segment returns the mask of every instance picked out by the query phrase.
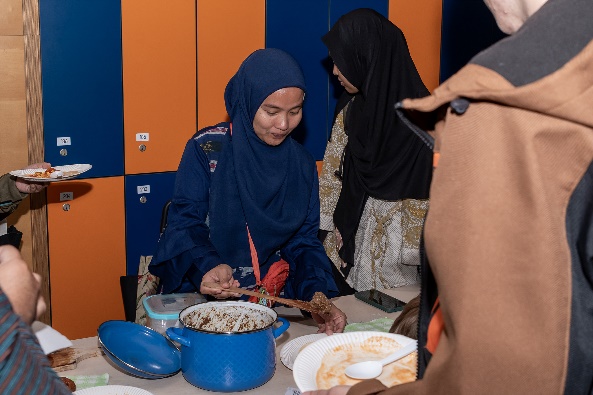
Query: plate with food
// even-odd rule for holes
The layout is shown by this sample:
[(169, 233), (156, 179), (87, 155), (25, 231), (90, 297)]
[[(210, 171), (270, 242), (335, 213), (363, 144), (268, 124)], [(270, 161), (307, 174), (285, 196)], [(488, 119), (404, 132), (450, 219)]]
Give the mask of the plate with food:
[(280, 358), (282, 363), (288, 368), (292, 370), (294, 362), (298, 354), (306, 347), (316, 341), (320, 339), (326, 338), (328, 335), (324, 333), (316, 333), (314, 334), (306, 335), (295, 338), (286, 343), (282, 348), (280, 352)]
[(77, 395), (153, 395), (152, 393), (146, 390), (137, 387), (118, 385), (107, 385), (101, 386), (93, 387), (76, 391), (72, 394)]
[[(304, 348), (296, 357), (293, 367), (293, 376), (298, 387), (303, 392), (330, 388), (337, 385), (353, 385), (361, 381), (346, 376), (345, 371), (346, 367), (355, 363), (371, 360), (380, 360), (415, 340), (396, 334), (371, 331), (340, 333), (316, 341)], [(416, 380), (417, 358), (417, 352), (414, 352), (399, 360), (384, 366), (382, 373), (376, 378), (388, 387)]]
[(15, 170), (10, 172), (11, 175), (30, 181), (43, 182), (53, 182), (66, 180), (74, 178), (91, 169), (93, 165), (87, 164), (75, 164), (71, 165), (55, 166), (46, 169), (42, 168), (38, 168)]

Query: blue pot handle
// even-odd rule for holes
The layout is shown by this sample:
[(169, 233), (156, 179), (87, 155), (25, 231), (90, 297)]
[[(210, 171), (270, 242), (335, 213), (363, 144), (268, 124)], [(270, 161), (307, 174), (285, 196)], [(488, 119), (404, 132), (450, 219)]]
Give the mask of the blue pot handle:
[(289, 321), (286, 319), (281, 317), (277, 317), (277, 320), (281, 322), (282, 324), (280, 327), (276, 328), (273, 329), (273, 334), (274, 338), (276, 338), (286, 331), (290, 325)]
[(184, 346), (188, 347), (192, 346), (190, 340), (186, 338), (181, 335), (182, 331), (182, 328), (172, 327), (170, 327), (166, 329), (166, 333), (168, 337), (172, 340), (177, 342)]

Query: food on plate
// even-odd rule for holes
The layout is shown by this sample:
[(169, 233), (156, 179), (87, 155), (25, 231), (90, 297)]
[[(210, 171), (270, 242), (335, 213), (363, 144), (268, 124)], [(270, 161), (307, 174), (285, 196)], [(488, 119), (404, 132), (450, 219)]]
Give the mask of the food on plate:
[[(317, 372), (316, 377), (317, 387), (320, 389), (328, 389), (337, 385), (353, 385), (363, 380), (353, 379), (345, 375), (345, 370), (349, 365), (370, 360), (379, 360), (391, 354), (403, 346), (394, 339), (381, 336), (372, 336), (359, 343), (352, 343), (336, 346), (326, 352), (322, 359), (321, 365)], [(399, 360), (384, 366), (382, 373), (376, 378), (388, 387), (416, 380), (417, 357), (417, 353), (415, 352)]]
[(57, 171), (54, 167), (50, 167), (42, 171), (37, 171), (33, 173), (29, 174), (25, 174), (24, 176), (32, 178), (52, 178), (51, 175), (55, 173)]
[(66, 377), (60, 377), (60, 378), (68, 388), (71, 392), (77, 391), (76, 390), (76, 385), (74, 381)]
[(33, 178), (48, 179), (56, 179), (60, 178), (73, 176), (79, 173), (78, 171), (62, 171), (51, 167), (47, 168), (42, 171), (37, 171), (33, 173), (22, 175), (25, 177)]
[(245, 332), (265, 328), (274, 322), (274, 318), (260, 310), (239, 306), (227, 306), (223, 307), (212, 307), (199, 309), (191, 312), (183, 318), (183, 324), (187, 327), (204, 331), (222, 333), (233, 332)]

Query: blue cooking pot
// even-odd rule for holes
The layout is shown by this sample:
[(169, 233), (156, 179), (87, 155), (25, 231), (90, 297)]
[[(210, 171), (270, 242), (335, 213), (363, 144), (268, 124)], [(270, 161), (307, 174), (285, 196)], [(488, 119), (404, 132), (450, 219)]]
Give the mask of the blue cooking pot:
[[(290, 323), (285, 319), (277, 316), (276, 312), (268, 307), (249, 302), (237, 301), (221, 301), (204, 303), (188, 307), (180, 312), (180, 322), (184, 324), (182, 328), (171, 327), (166, 330), (168, 336), (181, 345), (181, 368), (184, 378), (193, 385), (210, 391), (227, 392), (241, 391), (255, 388), (264, 384), (273, 376), (276, 364), (275, 339), (289, 328)], [(189, 327), (192, 317), (201, 313), (205, 314), (213, 309), (222, 311), (230, 306), (234, 309), (255, 309), (259, 314), (264, 313), (268, 318), (264, 327), (241, 332), (204, 330)], [(273, 327), (277, 320), (283, 324), (277, 328)]]

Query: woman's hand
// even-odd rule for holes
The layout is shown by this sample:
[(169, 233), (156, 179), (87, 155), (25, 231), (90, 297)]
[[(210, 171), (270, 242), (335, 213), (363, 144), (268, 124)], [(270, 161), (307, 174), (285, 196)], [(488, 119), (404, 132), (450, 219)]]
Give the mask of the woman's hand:
[(343, 244), (343, 240), (341, 235), (337, 227), (335, 227), (334, 230), (336, 247), (336, 251), (338, 251), (342, 248)]
[(347, 266), (345, 262), (339, 256), (339, 252), (343, 245), (343, 240), (341, 235), (337, 227), (336, 228), (335, 226), (333, 234), (334, 233), (336, 248), (336, 254), (340, 262), (340, 266), (341, 268), (345, 268)]
[[(232, 287), (230, 286), (236, 287), (240, 286), (239, 282), (233, 278), (233, 272), (231, 266), (224, 264), (220, 264), (206, 273), (203, 277), (199, 292), (204, 295), (207, 294), (219, 299), (225, 299), (231, 297), (237, 297), (241, 295), (239, 294), (223, 290)], [(204, 285), (206, 283), (215, 283), (221, 288), (211, 288)]]
[[(36, 182), (30, 181), (17, 177), (15, 184), (17, 189), (22, 193), (27, 193), (29, 194), (39, 192), (47, 186), (47, 182)], [(43, 162), (41, 163), (37, 163), (29, 165), (24, 169), (37, 169), (41, 168), (43, 169), (47, 169), (51, 167), (50, 163)]]
[(303, 395), (346, 395), (349, 390), (352, 386), (340, 385), (339, 386), (335, 386), (331, 388), (328, 390), (324, 390), (308, 391), (303, 393)]
[(331, 309), (329, 313), (320, 315), (321, 314), (313, 313), (312, 315), (313, 319), (317, 322), (318, 326), (318, 333), (325, 333), (331, 335), (334, 333), (342, 333), (347, 323), (347, 318), (345, 314), (332, 303)]

